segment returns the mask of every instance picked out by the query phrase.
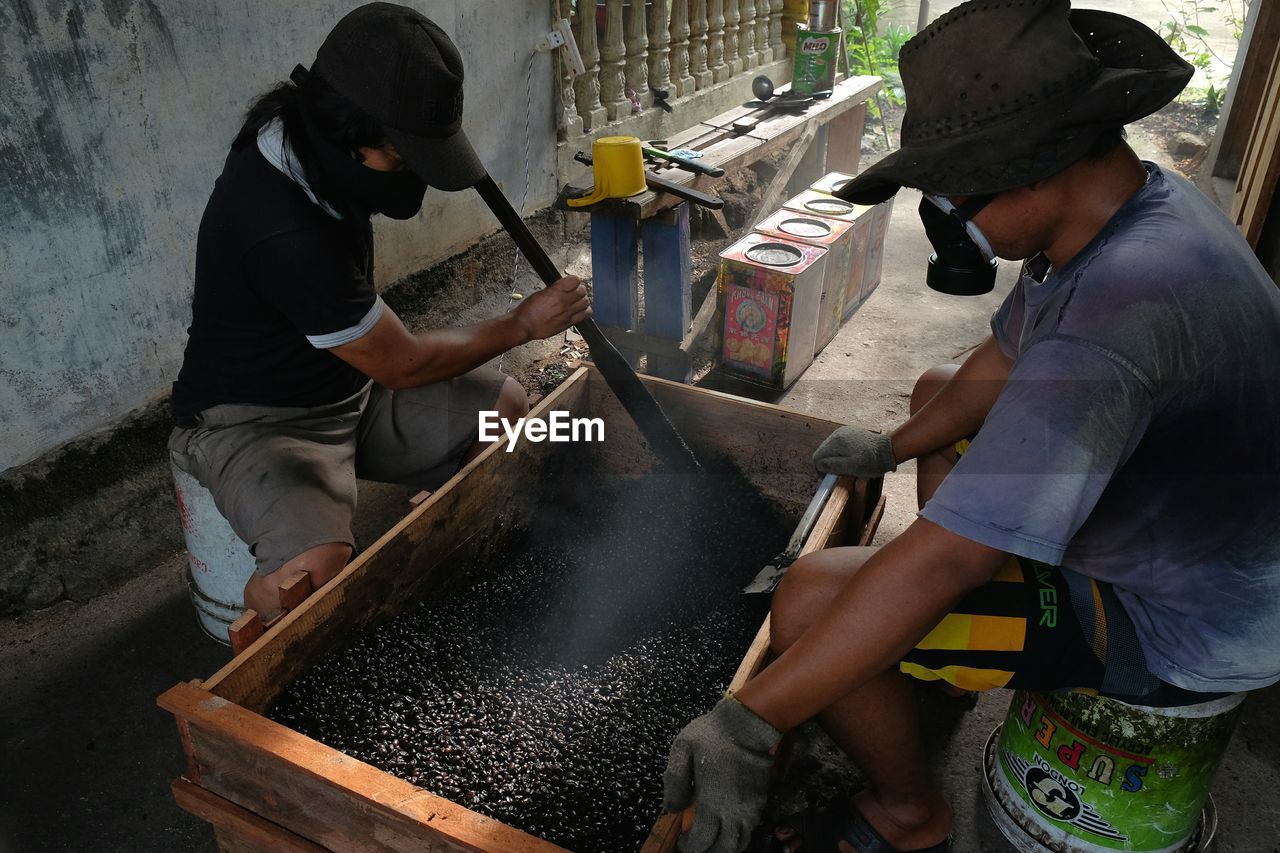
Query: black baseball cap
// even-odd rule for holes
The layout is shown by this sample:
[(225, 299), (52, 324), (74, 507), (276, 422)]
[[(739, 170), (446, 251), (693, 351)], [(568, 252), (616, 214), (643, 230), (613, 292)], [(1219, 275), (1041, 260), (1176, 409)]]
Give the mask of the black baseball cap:
[(472, 187), (487, 173), (461, 127), (463, 108), (463, 62), (454, 44), (440, 27), (413, 8), (377, 1), (356, 8), (341, 19), (320, 45), (312, 69), (344, 97), (377, 120), (409, 168), (433, 187), (447, 191), (457, 191)]

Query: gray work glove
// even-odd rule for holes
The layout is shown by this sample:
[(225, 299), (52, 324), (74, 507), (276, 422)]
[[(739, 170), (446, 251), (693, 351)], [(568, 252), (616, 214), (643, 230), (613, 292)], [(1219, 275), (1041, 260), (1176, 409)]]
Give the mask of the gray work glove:
[(685, 853), (737, 853), (747, 845), (752, 831), (761, 819), (766, 802), (772, 760), (770, 752), (782, 738), (780, 732), (733, 697), (727, 695), (708, 713), (692, 721), (677, 736), (673, 744), (664, 778), (664, 808), (670, 812), (680, 812), (696, 800), (693, 825), (680, 837), (678, 848)]
[(819, 473), (875, 478), (896, 470), (896, 464), (889, 436), (857, 426), (843, 426), (834, 431), (817, 449), (812, 456), (813, 466)]

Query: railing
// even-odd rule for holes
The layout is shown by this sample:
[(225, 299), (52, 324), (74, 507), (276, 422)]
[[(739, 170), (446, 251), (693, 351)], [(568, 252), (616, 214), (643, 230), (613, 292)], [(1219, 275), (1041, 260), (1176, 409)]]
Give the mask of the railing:
[[(785, 0), (577, 0), (570, 22), (587, 72), (574, 78), (567, 62), (561, 62), (561, 111), (559, 131), (562, 139), (570, 140), (614, 122), (651, 109), (667, 107), (666, 101), (683, 98), (783, 58), (787, 50), (781, 40)], [(569, 14), (569, 0), (559, 0), (559, 14)]]

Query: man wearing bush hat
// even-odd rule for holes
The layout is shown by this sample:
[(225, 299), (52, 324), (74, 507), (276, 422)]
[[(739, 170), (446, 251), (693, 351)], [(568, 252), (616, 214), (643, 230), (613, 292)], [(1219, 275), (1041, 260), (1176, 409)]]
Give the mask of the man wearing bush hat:
[[(907, 102), (900, 147), (837, 193), (857, 203), (882, 202), (906, 185), (923, 191), (922, 216), (934, 246), (958, 246), (979, 259), (974, 276), (994, 257), (1024, 261), (1021, 278), (991, 321), (992, 334), (963, 364), (932, 369), (916, 383), (909, 420), (886, 436), (853, 425), (839, 429), (814, 453), (817, 470), (876, 478), (916, 458), (920, 515), (901, 536), (878, 549), (836, 548), (797, 560), (773, 597), (771, 666), (676, 737), (665, 780), (667, 809), (695, 808), (681, 850), (738, 851), (754, 840), (795, 851), (949, 850), (954, 813), (926, 769), (909, 675), (966, 692), (998, 687), (1084, 691), (1144, 706), (1182, 706), (1280, 681), (1280, 462), (1280, 294), (1230, 220), (1183, 179), (1139, 159), (1124, 141), (1123, 127), (1170, 102), (1193, 71), (1147, 26), (1118, 14), (1070, 8), (1068, 0), (971, 0), (940, 18), (905, 45), (900, 60)], [(815, 716), (867, 775), (867, 787), (848, 798), (753, 832), (765, 806), (771, 757), (782, 733)]]

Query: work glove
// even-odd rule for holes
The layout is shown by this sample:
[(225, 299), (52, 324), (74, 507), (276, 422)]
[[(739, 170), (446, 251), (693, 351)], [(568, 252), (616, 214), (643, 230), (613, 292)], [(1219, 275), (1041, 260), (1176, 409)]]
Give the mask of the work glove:
[(770, 753), (782, 738), (780, 732), (733, 697), (727, 695), (708, 713), (689, 723), (677, 736), (673, 744), (664, 778), (664, 808), (671, 813), (680, 812), (696, 800), (693, 825), (680, 837), (678, 848), (685, 853), (737, 853), (747, 845), (752, 831), (761, 819), (766, 802), (772, 759)]
[(812, 459), (815, 469), (821, 473), (876, 478), (897, 469), (889, 436), (860, 427), (850, 425), (839, 428), (826, 438), (813, 454)]

